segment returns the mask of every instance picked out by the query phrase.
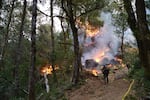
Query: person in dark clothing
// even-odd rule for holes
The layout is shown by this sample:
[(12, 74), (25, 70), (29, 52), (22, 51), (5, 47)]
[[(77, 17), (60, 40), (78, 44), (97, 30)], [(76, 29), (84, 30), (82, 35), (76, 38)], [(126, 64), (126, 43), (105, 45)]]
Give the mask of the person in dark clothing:
[(108, 78), (109, 72), (109, 68), (108, 68), (104, 65), (102, 69), (102, 71), (105, 83), (108, 84), (109, 80)]

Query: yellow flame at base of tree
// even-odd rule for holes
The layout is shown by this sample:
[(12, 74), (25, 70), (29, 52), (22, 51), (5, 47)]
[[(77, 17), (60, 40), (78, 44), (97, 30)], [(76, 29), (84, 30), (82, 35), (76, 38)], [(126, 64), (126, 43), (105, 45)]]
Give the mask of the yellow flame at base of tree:
[[(41, 75), (47, 74), (45, 75), (52, 74), (52, 72), (53, 70), (51, 65), (47, 65), (40, 68), (40, 70)], [(55, 66), (55, 70), (59, 69), (59, 67), (57, 66)]]

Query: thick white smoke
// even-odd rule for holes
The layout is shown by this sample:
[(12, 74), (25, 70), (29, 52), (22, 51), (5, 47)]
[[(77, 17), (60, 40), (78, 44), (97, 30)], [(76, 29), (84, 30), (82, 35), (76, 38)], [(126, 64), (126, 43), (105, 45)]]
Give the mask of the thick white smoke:
[(104, 23), (103, 27), (101, 27), (99, 32), (98, 33), (98, 34), (91, 38), (92, 37), (86, 37), (84, 40), (83, 36), (85, 35), (79, 35), (79, 39), (81, 44), (83, 44), (82, 64), (85, 65), (85, 61), (89, 59), (93, 59), (101, 65), (107, 64), (110, 63), (111, 60), (115, 58), (113, 57), (118, 53), (119, 45), (119, 40), (115, 34), (114, 33), (115, 28), (113, 26), (111, 23), (111, 14), (109, 13), (101, 13), (101, 18), (104, 22)]

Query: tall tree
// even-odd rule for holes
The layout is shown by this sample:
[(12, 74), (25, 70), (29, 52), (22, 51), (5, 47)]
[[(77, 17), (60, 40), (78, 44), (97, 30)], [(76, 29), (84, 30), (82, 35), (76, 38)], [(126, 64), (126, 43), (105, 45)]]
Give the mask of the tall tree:
[(9, 27), (11, 22), (12, 14), (13, 13), (15, 0), (13, 0), (11, 6), (10, 12), (7, 25), (6, 27), (4, 39), (4, 43), (3, 43), (1, 52), (0, 57), (1, 55), (0, 62), (0, 68), (1, 70), (3, 66), (4, 68), (4, 63), (5, 51), (7, 47), (8, 41), (9, 31)]
[(145, 1), (143, 0), (136, 0), (135, 7), (136, 5), (136, 10), (135, 14), (132, 6), (131, 1), (132, 0), (123, 0), (124, 2), (124, 6), (128, 14), (128, 22), (130, 27), (134, 34), (134, 35), (136, 38), (138, 46), (140, 59), (141, 61), (141, 63), (145, 70), (145, 77), (148, 79), (150, 79), (150, 51), (150, 32), (148, 27), (148, 23), (146, 19), (146, 18)]
[(55, 49), (54, 45), (55, 47), (54, 40), (54, 35), (53, 28), (54, 24), (53, 17), (53, 0), (51, 0), (50, 3), (50, 7), (51, 21), (51, 28), (50, 26), (51, 32), (51, 41), (52, 45), (51, 58), (52, 67), (53, 71), (53, 76), (55, 77), (53, 77), (55, 82), (57, 82), (57, 80), (55, 70)]
[(32, 18), (31, 33), (31, 64), (29, 70), (29, 88), (28, 86), (29, 94), (29, 100), (35, 100), (35, 69), (36, 55), (36, 26), (37, 12), (37, 0), (33, 0), (32, 11)]
[(26, 10), (27, 2), (28, 1), (24, 0), (23, 14), (22, 15), (21, 23), (19, 31), (19, 35), (17, 47), (16, 52), (15, 66), (14, 71), (15, 85), (16, 85), (15, 88), (15, 92), (16, 90), (15, 94), (18, 95), (19, 83), (19, 75), (18, 70), (19, 72), (19, 67), (21, 56), (21, 46), (23, 34), (23, 28), (26, 14)]
[(0, 0), (0, 10), (2, 8), (3, 2), (4, 1)]
[[(104, 7), (104, 1), (102, 0), (94, 0), (96, 1), (91, 0), (85, 1), (87, 0), (61, 0), (61, 6), (66, 15), (68, 19), (68, 21), (70, 25), (73, 35), (74, 52), (74, 65), (73, 65), (74, 67), (72, 80), (73, 84), (74, 84), (78, 83), (79, 77), (79, 69), (82, 68), (81, 65), (81, 54), (79, 45), (78, 36), (78, 31), (76, 25), (77, 27), (76, 23), (77, 19), (79, 19), (83, 22), (88, 21), (91, 25), (96, 26), (94, 27), (100, 26), (101, 23), (100, 22), (97, 17), (99, 17), (99, 13), (100, 9)], [(95, 19), (95, 20), (92, 19), (96, 18)]]
[(79, 69), (81, 66), (81, 58), (79, 50), (79, 46), (78, 35), (77, 29), (75, 25), (75, 21), (73, 13), (72, 5), (72, 1), (71, 0), (67, 0), (68, 14), (69, 20), (73, 34), (74, 40), (73, 38), (74, 44), (74, 48), (75, 56), (74, 60), (75, 58), (74, 63), (74, 70), (72, 80), (72, 81), (75, 85), (78, 81), (79, 79)]
[[(61, 18), (60, 19), (61, 25), (63, 36), (63, 42), (66, 43), (67, 36), (66, 31), (64, 28), (63, 24), (63, 20), (65, 19)], [(60, 11), (60, 15), (63, 16), (64, 12), (65, 11)], [(66, 47), (66, 45), (64, 45), (64, 51), (67, 52)]]
[[(75, 21), (74, 16), (76, 15), (73, 14), (72, 1), (70, 0), (66, 0), (66, 2), (63, 1), (65, 0), (61, 0), (62, 7), (66, 14), (68, 18), (68, 20), (70, 24), (72, 30), (73, 36), (74, 50), (74, 66), (73, 64), (74, 68), (73, 72), (72, 83), (74, 84), (78, 83), (79, 77), (79, 68), (81, 65), (81, 60), (79, 51), (79, 47), (78, 36), (77, 29), (75, 25)], [(67, 8), (64, 7), (65, 5), (66, 7)]]

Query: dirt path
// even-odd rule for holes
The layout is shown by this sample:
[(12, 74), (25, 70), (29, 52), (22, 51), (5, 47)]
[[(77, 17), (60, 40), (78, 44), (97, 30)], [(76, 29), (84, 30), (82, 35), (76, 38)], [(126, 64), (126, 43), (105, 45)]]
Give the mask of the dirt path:
[(109, 84), (105, 85), (103, 81), (101, 76), (97, 77), (89, 77), (86, 79), (86, 83), (79, 88), (74, 90), (71, 90), (66, 93), (66, 96), (68, 100), (121, 100), (123, 95), (124, 95), (127, 90), (129, 86), (130, 82), (123, 77), (125, 77), (127, 72), (126, 69), (125, 69), (117, 71), (114, 75), (113, 72), (109, 77), (110, 81)]

